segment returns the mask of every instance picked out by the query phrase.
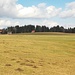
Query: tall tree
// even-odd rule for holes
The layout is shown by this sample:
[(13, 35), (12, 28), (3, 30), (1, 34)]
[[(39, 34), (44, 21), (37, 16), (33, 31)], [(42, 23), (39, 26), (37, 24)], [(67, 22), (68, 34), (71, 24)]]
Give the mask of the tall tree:
[(42, 27), (38, 25), (37, 24), (35, 31), (37, 32), (41, 32), (42, 31)]

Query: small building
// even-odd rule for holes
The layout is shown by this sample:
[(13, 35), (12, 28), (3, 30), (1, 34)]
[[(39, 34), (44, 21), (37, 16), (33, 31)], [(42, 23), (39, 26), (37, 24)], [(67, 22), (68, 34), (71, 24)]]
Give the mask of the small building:
[(1, 28), (0, 30), (0, 34), (2, 34), (3, 30)]
[(33, 29), (31, 33), (34, 33), (36, 31), (34, 30)]
[(11, 35), (12, 33), (13, 32), (8, 32), (7, 34)]

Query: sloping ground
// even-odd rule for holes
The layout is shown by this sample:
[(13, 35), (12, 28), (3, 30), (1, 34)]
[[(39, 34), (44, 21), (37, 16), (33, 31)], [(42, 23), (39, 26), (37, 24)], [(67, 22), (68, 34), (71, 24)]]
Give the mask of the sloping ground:
[(74, 33), (69, 33), (57, 32), (35, 32), (33, 33), (16, 33), (17, 36), (17, 34), (20, 35), (74, 35)]
[(69, 35), (42, 35), (44, 36), (40, 35), (0, 35), (0, 75), (75, 75), (75, 34), (71, 35), (67, 34)]

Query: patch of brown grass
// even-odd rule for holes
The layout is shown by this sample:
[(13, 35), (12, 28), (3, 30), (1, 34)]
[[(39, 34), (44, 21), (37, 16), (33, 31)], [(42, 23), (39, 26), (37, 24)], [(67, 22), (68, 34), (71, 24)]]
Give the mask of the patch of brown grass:
[(4, 66), (13, 66), (11, 64), (7, 64)]
[(25, 71), (23, 69), (19, 68), (15, 69), (15, 70), (20, 72)]

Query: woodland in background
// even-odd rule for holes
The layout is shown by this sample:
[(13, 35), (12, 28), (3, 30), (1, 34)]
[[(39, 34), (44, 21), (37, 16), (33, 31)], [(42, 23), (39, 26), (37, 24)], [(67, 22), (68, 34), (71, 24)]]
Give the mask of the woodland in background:
[(70, 28), (66, 29), (62, 26), (60, 26), (58, 25), (50, 28), (45, 26), (35, 25), (37, 26), (33, 25), (27, 25), (21, 26), (18, 25), (14, 26), (8, 27), (4, 29), (3, 28), (1, 33), (3, 34), (7, 34), (8, 32), (17, 33), (29, 33), (33, 31), (36, 32), (58, 32), (71, 33), (75, 33), (75, 26), (74, 28)]

